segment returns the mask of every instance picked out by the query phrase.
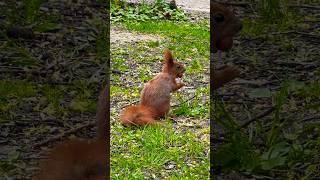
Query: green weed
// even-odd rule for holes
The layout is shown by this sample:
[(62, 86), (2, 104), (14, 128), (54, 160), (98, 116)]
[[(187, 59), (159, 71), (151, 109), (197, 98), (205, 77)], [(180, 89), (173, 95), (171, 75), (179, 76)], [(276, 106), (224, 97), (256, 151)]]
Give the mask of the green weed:
[(43, 108), (37, 107), (36, 110), (41, 110), (41, 112), (52, 116), (59, 115), (61, 116), (66, 115), (65, 107), (62, 106), (62, 102), (64, 95), (65, 88), (64, 90), (63, 87), (49, 85), (45, 85), (42, 89), (42, 92), (44, 96), (43, 103), (44, 107)]
[(286, 18), (284, 17), (288, 15), (288, 0), (260, 0), (258, 4), (259, 8), (259, 12), (263, 19), (269, 22), (273, 22)]
[(12, 118), (13, 112), (19, 105), (19, 103), (23, 98), (30, 97), (36, 95), (37, 91), (36, 87), (29, 83), (22, 81), (15, 81), (1, 80), (0, 83), (0, 95), (1, 93), (0, 102), (0, 121), (5, 120)]
[[(0, 162), (0, 173), (1, 177), (4, 177), (12, 175), (16, 173), (17, 169), (22, 168), (24, 168), (25, 164), (26, 163), (22, 163), (20, 159), (21, 159), (20, 154), (17, 150), (14, 150), (10, 152), (6, 158), (7, 159), (1, 159)], [(16, 164), (20, 163), (20, 165), (19, 166)]]
[(281, 32), (290, 30), (297, 27), (298, 22), (302, 19), (297, 14), (288, 8), (288, 0), (262, 0), (257, 3), (258, 9), (258, 13), (260, 17), (254, 20), (245, 18), (243, 20), (243, 29), (241, 34), (246, 35), (253, 37), (269, 34), (271, 32)]
[(38, 12), (41, 4), (45, 1), (43, 0), (24, 0), (25, 10), (26, 22), (31, 24), (32, 23), (36, 21), (36, 20), (39, 16)]
[(142, 21), (166, 19), (170, 20), (179, 21), (183, 21), (187, 19), (185, 14), (182, 10), (178, 9), (172, 9), (174, 8), (170, 7), (170, 4), (162, 0), (158, 0), (152, 4), (148, 4), (144, 3), (136, 5), (132, 5), (130, 4), (118, 1), (111, 1), (111, 21), (115, 22), (124, 21)]

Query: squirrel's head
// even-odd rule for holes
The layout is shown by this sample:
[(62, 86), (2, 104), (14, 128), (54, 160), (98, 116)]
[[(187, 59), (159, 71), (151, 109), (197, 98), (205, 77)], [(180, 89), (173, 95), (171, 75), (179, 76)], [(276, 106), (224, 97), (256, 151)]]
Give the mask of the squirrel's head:
[(175, 61), (174, 60), (170, 51), (171, 50), (166, 49), (164, 52), (164, 64), (162, 72), (164, 72), (168, 73), (172, 75), (174, 75), (175, 79), (177, 77), (181, 78), (182, 77), (184, 72), (185, 72), (185, 68), (183, 64)]
[(226, 51), (230, 49), (232, 47), (233, 43), (233, 38), (242, 28), (242, 24), (240, 20), (229, 10), (223, 6), (219, 4), (215, 3), (211, 3), (210, 10), (210, 16), (211, 26), (213, 26), (213, 31), (211, 31), (211, 37), (212, 47), (213, 52), (216, 52), (217, 50)]

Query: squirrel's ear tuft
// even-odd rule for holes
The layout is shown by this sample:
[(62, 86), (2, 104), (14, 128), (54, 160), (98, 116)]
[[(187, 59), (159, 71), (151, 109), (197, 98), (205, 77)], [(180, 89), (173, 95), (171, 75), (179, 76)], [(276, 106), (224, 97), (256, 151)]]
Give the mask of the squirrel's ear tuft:
[(171, 51), (168, 49), (167, 48), (164, 52), (164, 59), (166, 64), (170, 66), (173, 65), (173, 59)]

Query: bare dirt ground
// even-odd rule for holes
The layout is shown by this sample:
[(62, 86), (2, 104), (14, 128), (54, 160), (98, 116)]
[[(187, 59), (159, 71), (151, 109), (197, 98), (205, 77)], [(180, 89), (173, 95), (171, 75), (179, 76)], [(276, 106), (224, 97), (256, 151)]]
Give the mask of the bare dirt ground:
[(110, 37), (110, 41), (112, 46), (122, 46), (126, 44), (136, 43), (142, 41), (161, 41), (162, 38), (158, 36), (148, 34), (148, 35), (135, 32), (131, 32), (120, 28), (117, 28), (113, 26), (111, 26)]

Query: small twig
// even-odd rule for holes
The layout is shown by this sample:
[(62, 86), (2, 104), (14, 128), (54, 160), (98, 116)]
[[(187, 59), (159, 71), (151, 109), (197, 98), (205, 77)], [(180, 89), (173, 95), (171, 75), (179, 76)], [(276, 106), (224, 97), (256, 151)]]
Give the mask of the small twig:
[(293, 30), (289, 30), (291, 31), (278, 32), (274, 32), (270, 33), (257, 36), (253, 38), (247, 39), (244, 41), (252, 41), (263, 38), (267, 38), (269, 36), (286, 35), (293, 34), (300, 35), (305, 37), (312, 38), (317, 40), (320, 39), (320, 36), (318, 36), (315, 34), (311, 34), (297, 31)]
[(180, 106), (180, 105), (185, 103), (195, 98), (197, 96), (195, 95), (190, 98), (186, 100), (181, 103), (173, 105), (170, 107), (175, 107)]
[(317, 34), (312, 34), (301, 32), (293, 32), (296, 34), (311, 38), (320, 39), (320, 36), (316, 35)]
[(224, 139), (212, 137), (210, 137), (210, 142), (211, 140), (210, 144), (218, 143), (229, 142), (229, 140), (228, 139)]
[(308, 117), (300, 121), (300, 123), (302, 123), (313, 120), (319, 120), (320, 118), (320, 116), (310, 116), (312, 117)]
[(114, 74), (125, 74), (119, 70), (114, 69), (110, 71)]
[(122, 109), (128, 106), (135, 104), (139, 102), (139, 100), (135, 100), (137, 101), (134, 101), (119, 108)]
[(278, 32), (274, 32), (270, 33), (257, 36), (256, 37), (245, 40), (246, 41), (252, 41), (263, 38), (267, 38), (267, 36), (276, 35), (283, 35), (292, 34), (296, 32), (297, 31), (289, 30), (291, 31)]
[(46, 75), (47, 72), (44, 71), (30, 70), (29, 71), (16, 69), (1, 69), (0, 67), (0, 73), (16, 73), (27, 74), (29, 73), (33, 75)]
[(273, 84), (279, 82), (278, 80), (267, 81), (261, 82), (257, 82), (249, 80), (241, 80), (241, 79), (233, 83), (233, 85), (242, 85), (242, 84), (250, 86), (261, 87), (265, 86), (269, 84)]
[(298, 5), (290, 4), (289, 7), (296, 8), (302, 8), (309, 9), (320, 10), (320, 6), (310, 5)]
[(57, 135), (47, 139), (41, 142), (35, 144), (34, 147), (38, 147), (48, 144), (50, 142), (56, 141), (62, 138), (63, 137), (76, 132), (79, 131), (79, 130), (87, 127), (96, 125), (96, 122), (94, 121), (87, 123), (77, 127), (69, 130)]
[(242, 128), (246, 127), (253, 122), (258, 120), (270, 114), (275, 110), (275, 106), (272, 107), (264, 112), (253, 118), (249, 120), (241, 125), (239, 126)]
[[(255, 179), (261, 179), (265, 180), (268, 179), (273, 180), (274, 178), (275, 177), (271, 177), (264, 175), (256, 175), (252, 174), (254, 175), (248, 175), (254, 178)], [(244, 174), (243, 172), (242, 174)]]

